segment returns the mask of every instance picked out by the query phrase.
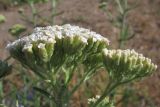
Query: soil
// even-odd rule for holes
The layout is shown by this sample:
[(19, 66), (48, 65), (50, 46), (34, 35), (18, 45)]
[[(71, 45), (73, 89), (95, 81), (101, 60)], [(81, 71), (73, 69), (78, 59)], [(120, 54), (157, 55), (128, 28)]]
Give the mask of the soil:
[[(160, 0), (142, 0), (140, 1), (139, 2), (139, 6), (130, 13), (129, 16), (128, 20), (130, 24), (135, 32), (135, 37), (127, 42), (125, 46), (125, 49), (134, 49), (139, 52), (152, 59), (152, 61), (158, 65), (158, 70), (151, 76), (147, 78), (144, 78), (143, 81), (142, 81), (138, 83), (140, 88), (143, 89), (143, 88), (147, 88), (148, 92), (148, 94), (154, 102), (155, 103), (157, 107), (160, 107), (160, 89), (159, 91), (160, 85), (160, 50)], [(118, 29), (112, 26), (107, 20), (107, 15), (103, 11), (98, 8), (99, 4), (99, 0), (61, 0), (58, 5), (57, 10), (58, 12), (63, 11), (65, 12), (61, 15), (57, 16), (55, 20), (55, 24), (61, 24), (68, 23), (76, 25), (83, 27), (88, 28), (97, 32), (108, 38), (110, 40), (110, 44), (112, 48), (117, 48), (118, 46)], [(0, 8), (0, 14), (3, 14), (6, 18), (6, 22), (2, 24), (0, 24), (0, 59), (2, 59), (6, 58), (8, 54), (5, 48), (8, 42), (13, 40), (14, 38), (8, 33), (8, 29), (13, 25), (19, 23), (19, 24), (23, 24), (28, 27), (27, 33), (28, 32), (32, 31), (32, 26), (21, 19), (21, 17), (18, 13), (17, 10), (18, 12), (19, 7), (10, 7), (6, 9), (8, 10), (2, 10), (4, 9)], [(48, 4), (37, 4), (37, 8), (41, 10), (46, 9), (47, 11), (48, 7), (49, 9), (50, 3), (46, 3)], [(23, 7), (25, 11), (29, 16), (30, 14), (30, 10), (28, 6), (24, 5)], [(41, 13), (44, 15), (42, 16), (47, 16), (51, 13), (45, 11)], [(142, 105), (139, 107), (147, 107), (143, 105)]]

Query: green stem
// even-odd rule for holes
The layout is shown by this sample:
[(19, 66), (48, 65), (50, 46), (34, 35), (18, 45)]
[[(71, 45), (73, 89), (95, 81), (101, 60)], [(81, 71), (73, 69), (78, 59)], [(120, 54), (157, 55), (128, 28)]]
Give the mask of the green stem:
[(29, 4), (31, 8), (32, 14), (32, 21), (34, 26), (36, 26), (36, 16), (37, 12), (35, 6), (34, 7), (34, 2), (33, 1), (29, 1)]
[(72, 70), (67, 72), (69, 72), (68, 76), (66, 80), (66, 83), (64, 84), (68, 85), (71, 80), (72, 80), (74, 72), (76, 68), (76, 65), (73, 65), (75, 66), (71, 69)]
[[(55, 77), (52, 77), (55, 75), (50, 75), (49, 73), (50, 80), (51, 78), (51, 84), (50, 82), (51, 88), (54, 92), (55, 88), (55, 86), (54, 83), (55, 85), (54, 81)], [(52, 107), (54, 105), (53, 102), (57, 105), (58, 105), (55, 97), (54, 98), (55, 93), (52, 97), (53, 97), (53, 100), (50, 100), (50, 106)], [(51, 71), (51, 74), (54, 73), (51, 69), (50, 73)]]
[[(134, 77), (134, 78), (120, 82), (121, 81), (111, 82), (110, 81), (106, 88), (104, 92), (101, 97), (97, 100), (93, 107), (96, 107), (100, 102), (104, 100), (106, 96), (107, 96), (115, 89), (119, 86), (130, 82), (140, 77)], [(112, 81), (114, 79), (110, 80)], [(113, 83), (114, 83), (114, 84), (113, 85)]]
[(52, 5), (51, 3), (52, 7), (51, 10), (52, 8), (51, 21), (52, 26), (54, 23), (54, 19), (56, 11), (56, 6), (57, 0), (51, 0)]
[(93, 69), (89, 69), (91, 70), (86, 71), (84, 75), (78, 83), (78, 84), (75, 85), (71, 91), (69, 97), (71, 97), (80, 86), (83, 82), (84, 84), (84, 82), (86, 79), (86, 78), (90, 73), (90, 71), (91, 73)]
[(50, 107), (55, 107), (52, 105), (57, 105), (57, 102), (55, 96), (56, 96), (54, 92), (55, 90), (55, 82), (53, 81), (57, 80), (55, 78), (55, 73), (50, 64), (49, 62), (47, 67), (48, 67), (47, 75), (48, 73), (47, 77), (48, 75), (49, 81), (50, 79), (49, 85), (49, 89), (50, 87), (53, 92), (53, 95), (51, 95), (51, 99), (49, 99)]
[(124, 46), (124, 41), (122, 41), (126, 39), (124, 38), (128, 35), (125, 34), (126, 30), (125, 32), (126, 28), (126, 22), (125, 24), (126, 17), (126, 13), (125, 11), (122, 15), (122, 24), (120, 28), (120, 37), (121, 41), (120, 42), (120, 46), (118, 47), (123, 48)]
[(120, 13), (123, 14), (124, 11), (122, 6), (120, 0), (116, 0), (116, 2), (119, 8)]
[[(4, 82), (0, 81), (0, 100), (2, 101), (3, 97), (3, 83)], [(0, 102), (1, 104), (2, 102)]]
[(111, 81), (107, 86), (101, 97), (97, 100), (93, 106), (93, 107), (97, 107), (98, 104), (105, 99), (105, 97), (109, 95), (117, 86), (118, 88), (119, 83), (118, 85), (117, 83), (112, 85)]
[(70, 94), (71, 97), (75, 92), (85, 80), (87, 75), (90, 73), (88, 72), (84, 75), (86, 76), (81, 77), (83, 78), (77, 83), (79, 84), (76, 84), (76, 85), (72, 90)]

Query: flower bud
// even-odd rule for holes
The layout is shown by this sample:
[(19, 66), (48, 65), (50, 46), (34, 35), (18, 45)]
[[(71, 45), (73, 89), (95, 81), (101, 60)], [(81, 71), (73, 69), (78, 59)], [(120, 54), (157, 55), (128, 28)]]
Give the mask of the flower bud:
[(55, 40), (51, 39), (49, 39), (47, 43), (46, 42), (45, 46), (48, 56), (48, 60), (50, 60), (53, 54), (54, 50), (54, 46), (56, 42)]
[(87, 43), (88, 43), (85, 50), (86, 52), (90, 52), (91, 48), (92, 49), (94, 42), (93, 38), (88, 38)]
[(38, 43), (37, 49), (38, 47), (37, 51), (38, 49), (38, 55), (41, 60), (45, 62), (49, 61), (48, 60), (48, 56), (46, 48), (45, 49), (45, 44), (41, 43), (39, 45)]
[(82, 51), (85, 47), (87, 45), (87, 41), (86, 43), (85, 38), (79, 36), (75, 36), (73, 42), (72, 48), (75, 52), (80, 51)]
[(72, 53), (73, 49), (72, 51), (73, 38), (72, 36), (66, 36), (63, 40), (63, 48), (64, 52), (68, 54), (71, 53)]
[(23, 48), (23, 50), (22, 50), (25, 56), (26, 61), (28, 65), (33, 66), (34, 65), (36, 60), (35, 61), (35, 57), (32, 49), (33, 45), (31, 44), (27, 44), (29, 45), (25, 45)]

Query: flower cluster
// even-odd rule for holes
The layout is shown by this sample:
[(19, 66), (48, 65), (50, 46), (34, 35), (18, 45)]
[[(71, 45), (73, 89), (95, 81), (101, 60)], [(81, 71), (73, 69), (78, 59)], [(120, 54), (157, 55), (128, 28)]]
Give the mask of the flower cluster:
[(88, 104), (95, 103), (97, 100), (98, 99), (101, 97), (98, 95), (97, 94), (95, 98), (93, 97), (94, 98), (89, 98), (88, 100)]
[[(92, 98), (87, 101), (91, 107), (114, 107), (112, 101), (109, 101), (109, 97), (107, 97), (114, 89), (123, 83), (129, 82), (138, 78), (141, 78), (150, 74), (156, 70), (157, 66), (152, 63), (150, 59), (146, 58), (141, 54), (139, 54), (133, 50), (111, 50), (107, 49), (109, 43), (108, 39), (90, 30), (67, 24), (68, 25), (58, 26), (38, 27), (34, 30), (32, 34), (17, 40), (7, 45), (7, 48), (10, 52), (11, 56), (20, 61), (24, 66), (28, 67), (38, 75), (44, 78), (45, 82), (49, 84), (56, 95), (49, 93), (53, 96), (53, 100), (57, 106), (63, 104), (61, 101), (69, 102), (70, 98), (79, 87), (83, 83), (93, 75), (100, 67), (105, 67), (109, 75), (109, 82), (102, 96), (96, 96), (96, 98)], [(75, 70), (79, 65), (84, 68), (84, 72), (79, 73), (83, 75), (76, 79), (80, 81), (76, 85), (68, 89), (69, 83), (72, 79)], [(6, 64), (1, 67), (4, 68)]]
[(23, 64), (28, 66), (34, 71), (42, 71), (42, 70), (46, 71), (49, 69), (54, 69), (66, 64), (72, 65), (76, 63), (83, 63), (92, 62), (89, 60), (93, 60), (94, 57), (87, 58), (89, 57), (87, 56), (93, 56), (97, 53), (101, 53), (102, 49), (106, 48), (109, 44), (109, 40), (105, 38), (101, 36), (101, 35), (87, 29), (81, 28), (77, 26), (72, 26), (68, 24), (61, 26), (54, 25), (56, 26), (40, 27), (34, 28), (34, 32), (30, 35), (17, 40), (7, 46), (12, 56), (17, 59)]
[[(110, 102), (109, 97), (105, 97), (103, 100), (104, 101), (101, 101), (100, 105), (99, 103), (97, 107), (114, 107), (113, 103)], [(96, 95), (95, 97), (91, 98), (88, 99), (88, 103), (90, 107), (92, 107), (95, 103), (100, 97), (100, 95)]]
[(124, 81), (138, 78), (143, 77), (150, 74), (154, 71), (155, 71), (157, 67), (156, 65), (152, 63), (150, 59), (146, 58), (141, 54), (139, 54), (133, 50), (112, 50), (104, 49), (103, 52), (103, 61), (105, 66), (108, 71), (110, 76), (118, 81)]

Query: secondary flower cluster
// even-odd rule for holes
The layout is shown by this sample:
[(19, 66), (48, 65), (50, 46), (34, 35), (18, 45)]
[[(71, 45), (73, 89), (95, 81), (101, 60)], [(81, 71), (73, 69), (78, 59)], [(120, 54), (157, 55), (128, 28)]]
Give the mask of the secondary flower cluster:
[(55, 26), (41, 27), (35, 28), (33, 33), (30, 35), (17, 40), (12, 43), (8, 44), (7, 48), (8, 48), (12, 56), (17, 59), (23, 64), (28, 66), (34, 71), (46, 71), (49, 69), (53, 69), (58, 68), (63, 65), (65, 64), (70, 65), (72, 65), (76, 63), (83, 63), (92, 62), (89, 60), (93, 60), (94, 57), (90, 57), (88, 56), (93, 56), (98, 53), (101, 53), (102, 49), (106, 48), (109, 44), (109, 41), (101, 35), (87, 29), (81, 28), (77, 26), (72, 26), (68, 24), (61, 26)]
[(112, 50), (104, 49), (103, 52), (103, 61), (105, 66), (108, 71), (110, 76), (115, 79), (116, 77), (116, 80), (121, 81), (121, 80), (123, 81), (131, 79), (143, 77), (150, 74), (157, 69), (157, 67), (156, 65), (152, 63), (150, 59), (146, 58), (141, 54), (139, 54), (133, 50)]
[[(97, 107), (114, 107), (113, 103), (110, 102), (109, 97), (105, 97), (103, 100), (104, 101), (101, 101), (100, 105), (99, 103)], [(92, 107), (95, 103), (100, 97), (99, 95), (94, 96), (96, 97), (90, 98), (88, 99), (88, 103), (90, 107)]]

